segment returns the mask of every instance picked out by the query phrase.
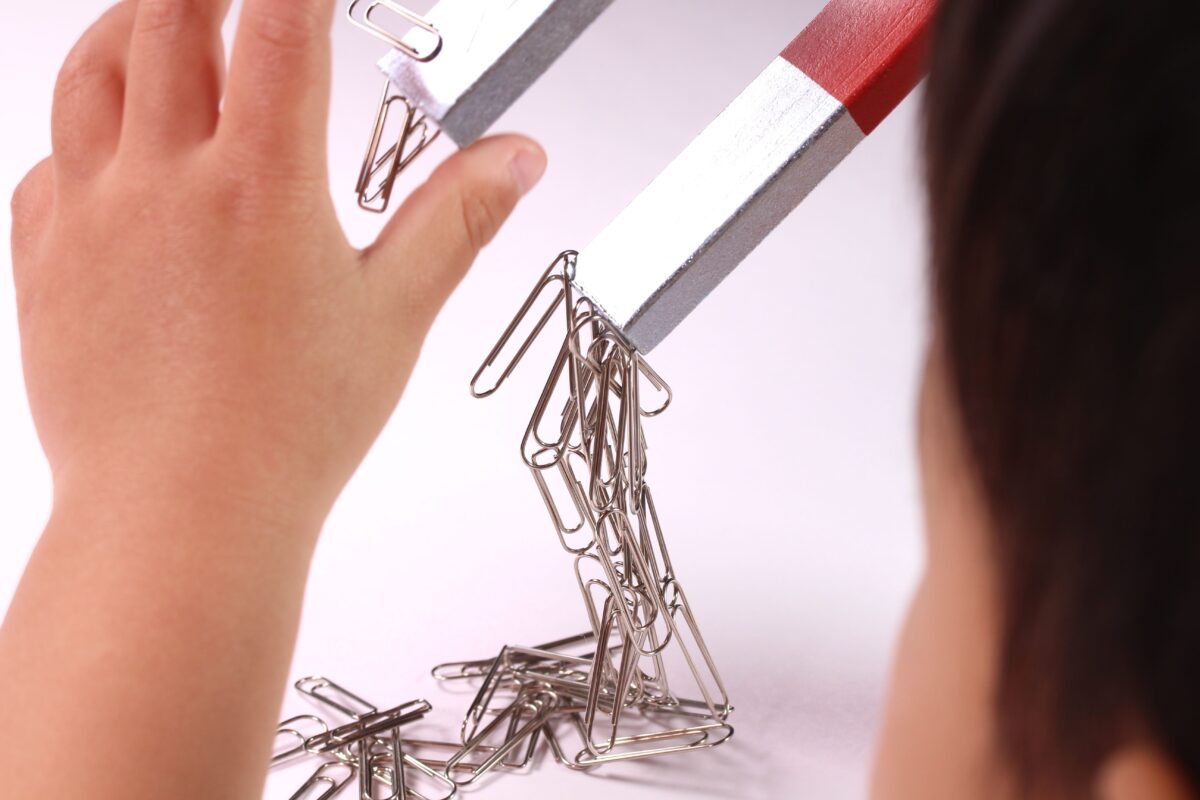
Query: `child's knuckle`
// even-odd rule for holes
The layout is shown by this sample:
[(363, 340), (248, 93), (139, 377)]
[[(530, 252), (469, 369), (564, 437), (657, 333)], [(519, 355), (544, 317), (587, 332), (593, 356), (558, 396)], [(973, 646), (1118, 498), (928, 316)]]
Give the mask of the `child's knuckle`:
[(59, 101), (72, 97), (91, 88), (97, 79), (103, 77), (108, 69), (107, 64), (97, 56), (89, 44), (82, 42), (71, 50), (60, 68), (55, 85), (55, 97)]
[(44, 178), (40, 167), (28, 172), (14, 189), (10, 201), (10, 212), (14, 225), (22, 224), (35, 214), (41, 193), (35, 184)]
[(308, 186), (296, 168), (260, 155), (257, 148), (229, 148), (222, 160), (224, 175), (224, 191), (240, 203), (259, 205), (279, 204), (294, 201), (300, 192), (300, 188)]
[(218, 204), (231, 218), (250, 224), (262, 222), (271, 201), (269, 192), (256, 177), (248, 174), (221, 180), (215, 193), (218, 200)]
[(465, 192), (460, 197), (460, 207), (464, 231), (468, 242), (473, 250), (480, 250), (492, 240), (499, 228), (499, 213), (491, 201), (472, 192)]
[(136, 29), (139, 36), (144, 37), (148, 35), (160, 38), (172, 38), (187, 31), (189, 27), (195, 24), (194, 0), (138, 0)]
[(31, 202), (30, 176), (28, 174), (15, 188), (10, 199), (10, 212), (15, 224), (24, 218), (25, 212)]
[(308, 48), (320, 35), (321, 27), (317, 14), (305, 4), (265, 2), (260, 4), (254, 12), (247, 12), (247, 17), (242, 23), (249, 26), (250, 33), (272, 48), (288, 50), (298, 50)]
[[(260, 164), (236, 168), (236, 174), (231, 174), (222, 181), (219, 190), (220, 204), (235, 219), (244, 224), (257, 225), (270, 223), (292, 208), (306, 202), (308, 195), (308, 184), (299, 177), (274, 172)], [(230, 163), (240, 163), (240, 159), (235, 155)]]

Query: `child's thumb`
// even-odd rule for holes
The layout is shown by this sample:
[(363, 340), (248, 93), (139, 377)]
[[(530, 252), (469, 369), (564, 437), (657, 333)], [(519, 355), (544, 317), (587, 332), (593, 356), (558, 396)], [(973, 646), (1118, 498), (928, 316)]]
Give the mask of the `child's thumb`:
[(391, 287), (405, 311), (427, 310), (431, 320), (479, 253), (496, 234), (521, 197), (539, 181), (546, 167), (546, 155), (535, 142), (519, 135), (502, 135), (481, 140), (444, 161), (423, 185), (412, 193), (364, 255), (377, 283)]

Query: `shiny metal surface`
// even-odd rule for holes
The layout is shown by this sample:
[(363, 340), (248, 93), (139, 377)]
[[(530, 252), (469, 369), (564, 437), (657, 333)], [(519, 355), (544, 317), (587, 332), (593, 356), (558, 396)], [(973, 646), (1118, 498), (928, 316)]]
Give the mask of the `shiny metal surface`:
[[(383, 213), (388, 207), (397, 176), (440, 134), (440, 130), (430, 128), (425, 119), (406, 98), (395, 93), (390, 80), (386, 79), (368, 145), (355, 187), (360, 208), (375, 213)], [(381, 154), (389, 119), (394, 112), (402, 109), (402, 119), (396, 132), (396, 141)]]
[(658, 344), (758, 245), (865, 136), (841, 103), (786, 60), (777, 58), (579, 254), (573, 283), (639, 353), (646, 353)]
[[(442, 0), (423, 18), (441, 37), (441, 51), (428, 62), (418, 61), (399, 49), (393, 49), (379, 64), (398, 91), (461, 147), (471, 144), (551, 65), (595, 18), (610, 5), (613, 0)], [(410, 52), (428, 49), (428, 29), (413, 29), (399, 39)]]
[[(436, 57), (440, 51), (442, 44), (440, 33), (422, 17), (404, 6), (391, 0), (351, 0), (346, 15), (352, 24), (381, 39), (410, 58), (424, 63)], [(393, 25), (398, 19), (402, 29), (406, 26), (424, 31), (427, 41), (424, 46), (419, 48), (397, 37), (380, 19), (391, 15)]]

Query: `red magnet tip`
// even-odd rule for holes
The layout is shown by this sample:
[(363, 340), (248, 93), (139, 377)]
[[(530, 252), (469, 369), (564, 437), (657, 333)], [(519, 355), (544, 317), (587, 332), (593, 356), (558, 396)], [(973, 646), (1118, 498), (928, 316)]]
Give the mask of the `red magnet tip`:
[(801, 70), (846, 107), (865, 135), (873, 131), (914, 87), (924, 74), (931, 25), (936, 6), (935, 0), (831, 0), (812, 22), (781, 53), (782, 57)]

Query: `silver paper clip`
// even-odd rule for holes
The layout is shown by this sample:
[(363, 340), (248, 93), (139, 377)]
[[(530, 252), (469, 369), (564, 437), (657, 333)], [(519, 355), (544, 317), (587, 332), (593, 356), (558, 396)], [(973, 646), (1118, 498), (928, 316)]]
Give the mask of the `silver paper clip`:
[[(308, 738), (328, 731), (328, 727), (322, 719), (313, 715), (298, 715), (281, 722), (276, 731), (276, 745), (270, 762), (271, 768), (308, 754), (305, 744)], [(304, 732), (301, 728), (301, 723), (305, 723), (310, 727), (315, 726), (320, 730)], [(281, 737), (284, 741), (281, 746), (280, 742)]]
[(357, 719), (363, 716), (376, 713), (378, 709), (367, 701), (327, 678), (320, 676), (311, 676), (296, 680), (294, 687), (299, 693), (341, 713), (353, 719)]
[(431, 705), (423, 699), (417, 699), (386, 710), (360, 716), (352, 722), (329, 731), (317, 734), (306, 740), (305, 747), (310, 753), (318, 754), (332, 751), (420, 719), (431, 710)]
[(351, 782), (355, 774), (355, 767), (338, 761), (322, 763), (301, 787), (291, 796), (290, 800), (330, 800)]
[[(409, 58), (421, 63), (430, 61), (438, 55), (442, 48), (443, 39), (437, 28), (421, 16), (393, 0), (352, 0), (347, 10), (347, 16), (351, 23), (384, 41)], [(381, 8), (393, 14), (412, 29), (423, 31), (432, 40), (432, 44), (425, 48), (419, 48), (407, 41), (412, 35), (402, 38), (375, 20), (375, 15)]]
[[(389, 207), (392, 184), (417, 155), (443, 131), (459, 148), (472, 144), (521, 96), (613, 0), (442, 0), (423, 17), (393, 0), (351, 0), (346, 12), (350, 22), (393, 47), (379, 65), (390, 82), (377, 112), (369, 149), (356, 186), (360, 207), (377, 213)], [(383, 125), (394, 106), (402, 102), (407, 109), (396, 152), (379, 153)]]
[[(427, 123), (424, 116), (404, 97), (394, 91), (390, 80), (386, 80), (356, 185), (359, 208), (375, 213), (383, 213), (388, 207), (397, 176), (425, 149), (438, 137), (440, 131)], [(380, 152), (389, 123), (397, 111), (402, 114), (395, 140), (384, 152)]]

